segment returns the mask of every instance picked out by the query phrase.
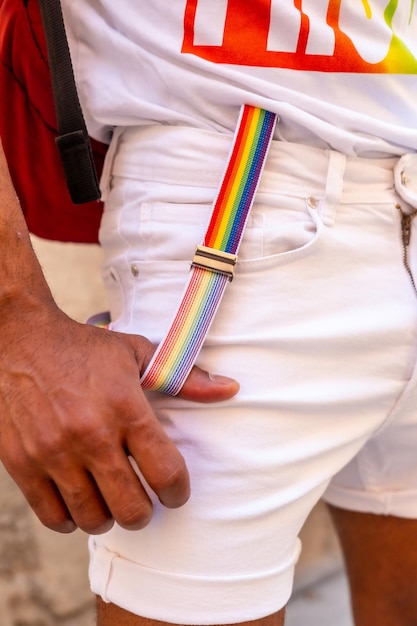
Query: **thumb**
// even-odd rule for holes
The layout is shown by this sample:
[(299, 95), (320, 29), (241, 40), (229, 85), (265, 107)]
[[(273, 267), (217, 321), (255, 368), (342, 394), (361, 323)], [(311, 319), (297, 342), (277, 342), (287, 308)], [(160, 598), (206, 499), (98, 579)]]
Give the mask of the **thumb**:
[(235, 380), (226, 376), (214, 375), (194, 365), (191, 371), (177, 397), (189, 400), (206, 403), (223, 401), (231, 398), (237, 394), (240, 388), (239, 383)]
[[(181, 398), (198, 402), (207, 403), (224, 401), (233, 397), (238, 393), (240, 386), (236, 380), (225, 376), (214, 375), (194, 365), (178, 395)], [(142, 336), (136, 335), (124, 335), (128, 340), (134, 351), (139, 370), (140, 377), (142, 376), (152, 357), (156, 348), (149, 340)]]

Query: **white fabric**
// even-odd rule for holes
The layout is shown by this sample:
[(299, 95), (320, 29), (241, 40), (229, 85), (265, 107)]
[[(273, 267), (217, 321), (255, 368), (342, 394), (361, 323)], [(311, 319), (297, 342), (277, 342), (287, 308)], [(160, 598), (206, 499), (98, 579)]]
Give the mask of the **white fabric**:
[(158, 123), (232, 132), (239, 107), (246, 102), (278, 113), (283, 118), (279, 131), (282, 139), (310, 145), (328, 146), (345, 154), (365, 156), (411, 152), (417, 148), (417, 7), (412, 0), (400, 0), (396, 3), (385, 0), (302, 0), (302, 13), (291, 0), (134, 0), (63, 0), (75, 69), (90, 131), (95, 137), (107, 140), (113, 127)]
[[(116, 527), (106, 535), (90, 538), (92, 591), (133, 613), (167, 622), (190, 624), (224, 624), (257, 619), (281, 609), (289, 598), (299, 546), (297, 535), (307, 516), (336, 473), (328, 496), (333, 502), (349, 508), (417, 517), (417, 468), (413, 446), (417, 433), (417, 392), (415, 367), (417, 352), (417, 298), (402, 261), (399, 198), (394, 188), (394, 168), (398, 159), (350, 159), (337, 152), (274, 141), (243, 242), (235, 279), (228, 289), (198, 361), (203, 368), (238, 378), (242, 389), (233, 400), (215, 405), (203, 405), (150, 393), (160, 420), (185, 457), (191, 474), (192, 494), (188, 504), (177, 510), (166, 510), (153, 496), (155, 515), (149, 527), (134, 534)], [(202, 238), (232, 137), (186, 128), (156, 126), (118, 131), (110, 150), (104, 179), (107, 201), (101, 232), (105, 255), (105, 270), (115, 330), (145, 334), (157, 343), (166, 329), (183, 288), (194, 246)], [(410, 261), (415, 271), (417, 253), (413, 248)]]

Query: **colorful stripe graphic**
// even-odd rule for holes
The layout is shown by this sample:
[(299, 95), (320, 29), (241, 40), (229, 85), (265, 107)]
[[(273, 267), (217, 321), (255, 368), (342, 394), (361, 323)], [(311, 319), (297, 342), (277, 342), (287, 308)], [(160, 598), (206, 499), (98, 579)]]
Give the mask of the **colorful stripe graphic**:
[(214, 63), (244, 66), (284, 68), (300, 71), (383, 74), (417, 74), (417, 14), (415, 0), (258, 0), (250, 2), (243, 0), (186, 0), (182, 53), (195, 55)]
[[(241, 110), (232, 148), (227, 166), (214, 204), (211, 219), (203, 243), (206, 247), (236, 255), (259, 182), (269, 146), (272, 138), (276, 121), (276, 115), (255, 107), (244, 105)], [(199, 267), (193, 267), (181, 301), (167, 335), (161, 342), (141, 380), (142, 388), (163, 392), (170, 395), (175, 395), (179, 392), (187, 377), (201, 348), (229, 280), (228, 276), (213, 270)]]

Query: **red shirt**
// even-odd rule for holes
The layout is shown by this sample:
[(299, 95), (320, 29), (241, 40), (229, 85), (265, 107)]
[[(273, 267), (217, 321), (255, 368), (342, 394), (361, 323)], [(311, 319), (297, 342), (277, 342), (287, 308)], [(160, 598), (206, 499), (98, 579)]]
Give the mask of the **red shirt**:
[[(37, 0), (0, 0), (0, 135), (12, 178), (31, 232), (41, 237), (55, 240), (90, 243), (97, 242), (98, 230), (102, 209), (102, 202), (93, 202), (74, 206), (68, 193), (59, 154), (55, 145), (56, 121), (47, 59), (46, 46)], [(102, 169), (106, 146), (93, 141), (93, 151), (98, 171)]]

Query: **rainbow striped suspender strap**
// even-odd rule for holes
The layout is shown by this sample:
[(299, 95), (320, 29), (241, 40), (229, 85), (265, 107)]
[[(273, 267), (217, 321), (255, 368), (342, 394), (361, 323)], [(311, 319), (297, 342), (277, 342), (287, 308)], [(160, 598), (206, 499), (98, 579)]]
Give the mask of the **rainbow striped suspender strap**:
[(173, 321), (165, 337), (159, 345), (141, 380), (142, 387), (176, 396), (184, 383), (200, 350), (227, 285), (233, 278), (238, 249), (258, 185), (274, 130), (277, 116), (265, 110), (244, 104), (241, 110), (228, 163), (214, 205), (209, 225), (202, 244), (196, 248), (189, 279)]

